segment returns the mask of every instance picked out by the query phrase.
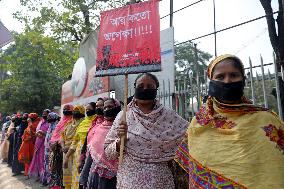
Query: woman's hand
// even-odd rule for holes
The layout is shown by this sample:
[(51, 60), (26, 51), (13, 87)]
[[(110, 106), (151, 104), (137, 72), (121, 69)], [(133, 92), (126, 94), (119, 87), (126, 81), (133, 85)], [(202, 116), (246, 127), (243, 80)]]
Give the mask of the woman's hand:
[(126, 122), (125, 121), (121, 121), (119, 124), (118, 131), (117, 130), (117, 135), (121, 138), (122, 136), (126, 136), (124, 137), (126, 138), (128, 127)]
[(68, 168), (68, 162), (69, 158), (67, 157), (65, 157), (63, 163), (63, 168), (66, 169)]

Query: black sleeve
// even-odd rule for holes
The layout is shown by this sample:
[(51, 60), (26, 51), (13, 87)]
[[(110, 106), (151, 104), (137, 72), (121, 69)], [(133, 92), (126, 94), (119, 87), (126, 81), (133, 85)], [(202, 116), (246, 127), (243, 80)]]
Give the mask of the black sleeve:
[[(81, 154), (86, 154), (87, 150), (87, 137), (86, 137), (83, 145), (81, 149)], [(88, 137), (88, 132), (87, 135)]]

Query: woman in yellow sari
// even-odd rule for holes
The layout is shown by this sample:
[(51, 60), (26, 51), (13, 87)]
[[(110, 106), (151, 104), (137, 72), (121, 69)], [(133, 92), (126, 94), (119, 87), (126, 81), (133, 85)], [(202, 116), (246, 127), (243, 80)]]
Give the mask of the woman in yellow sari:
[[(72, 142), (68, 151), (64, 159), (64, 163), (63, 164), (64, 168), (68, 167), (68, 163), (69, 159), (72, 155), (73, 154), (72, 176), (72, 180), (71, 189), (78, 189), (79, 187), (79, 175), (80, 177), (79, 168), (79, 162), (81, 149), (84, 143), (88, 130), (96, 116), (94, 115), (90, 115), (90, 116), (86, 116), (84, 120), (80, 123), (76, 130), (76, 132), (72, 140)], [(86, 114), (88, 115), (88, 112), (94, 112), (96, 107), (94, 102), (90, 103), (86, 106)]]
[[(60, 143), (63, 150), (63, 159), (65, 159), (67, 153), (71, 145), (73, 138), (74, 137), (78, 126), (83, 120), (85, 116), (85, 110), (84, 106), (80, 105), (78, 105), (74, 107), (73, 112), (73, 117), (72, 122), (68, 123), (61, 134), (61, 139)], [(68, 159), (68, 163), (63, 169), (63, 185), (65, 189), (70, 189), (72, 184), (72, 169), (73, 159), (73, 155), (74, 154), (70, 155)]]
[(208, 76), (210, 80), (208, 98), (205, 104), (201, 108), (191, 122), (187, 132), (186, 140), (180, 146), (175, 159), (180, 165), (189, 175), (189, 188), (259, 188), (263, 189), (270, 188), (276, 189), (280, 188), (284, 188), (284, 124), (276, 115), (267, 109), (260, 107), (256, 107), (243, 96), (243, 91), (245, 83), (245, 77), (243, 65), (240, 59), (232, 55), (222, 55), (211, 62), (208, 68)]

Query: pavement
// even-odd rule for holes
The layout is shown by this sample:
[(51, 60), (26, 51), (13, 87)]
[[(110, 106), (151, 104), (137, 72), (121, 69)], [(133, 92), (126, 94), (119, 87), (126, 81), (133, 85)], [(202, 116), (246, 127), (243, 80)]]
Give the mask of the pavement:
[(37, 182), (33, 179), (26, 180), (26, 178), (23, 174), (16, 176), (12, 176), (11, 168), (6, 166), (8, 165), (5, 163), (1, 163), (0, 161), (0, 189), (46, 189), (49, 187), (41, 187), (39, 182)]

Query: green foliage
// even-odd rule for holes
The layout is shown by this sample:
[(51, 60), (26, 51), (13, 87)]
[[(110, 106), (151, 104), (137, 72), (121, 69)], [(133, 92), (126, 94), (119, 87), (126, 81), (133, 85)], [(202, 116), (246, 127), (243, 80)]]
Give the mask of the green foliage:
[[(176, 74), (177, 76), (181, 76), (184, 74), (190, 75), (194, 78), (196, 78), (196, 65), (195, 48), (193, 44), (191, 43), (183, 43), (183, 44), (176, 46), (175, 49), (176, 70)], [(199, 76), (205, 76), (204, 75), (204, 70), (205, 72), (207, 68), (206, 61), (207, 63), (212, 56), (212, 55), (199, 49), (197, 49), (198, 65)], [(202, 77), (201, 81), (204, 81), (203, 77)]]
[(66, 40), (81, 41), (85, 35), (99, 26), (100, 12), (106, 10), (122, 6), (126, 4), (127, 0), (59, 0), (20, 0), (23, 10), (17, 11), (14, 15), (17, 19), (25, 23), (27, 29), (37, 30), (48, 34), (53, 36), (58, 39), (66, 41)]
[(11, 45), (0, 57), (1, 65), (5, 65), (5, 71), (9, 71), (10, 75), (9, 77), (1, 82), (0, 95), (1, 95), (0, 106), (2, 112), (8, 112), (10, 113), (18, 110), (28, 112), (40, 112), (45, 108), (51, 108), (56, 105), (60, 105), (60, 100), (61, 86), (72, 71), (73, 64), (78, 57), (78, 52), (74, 48), (72, 43), (60, 43), (51, 37), (47, 37), (36, 31), (32, 31), (14, 35), (15, 40), (15, 44)]

